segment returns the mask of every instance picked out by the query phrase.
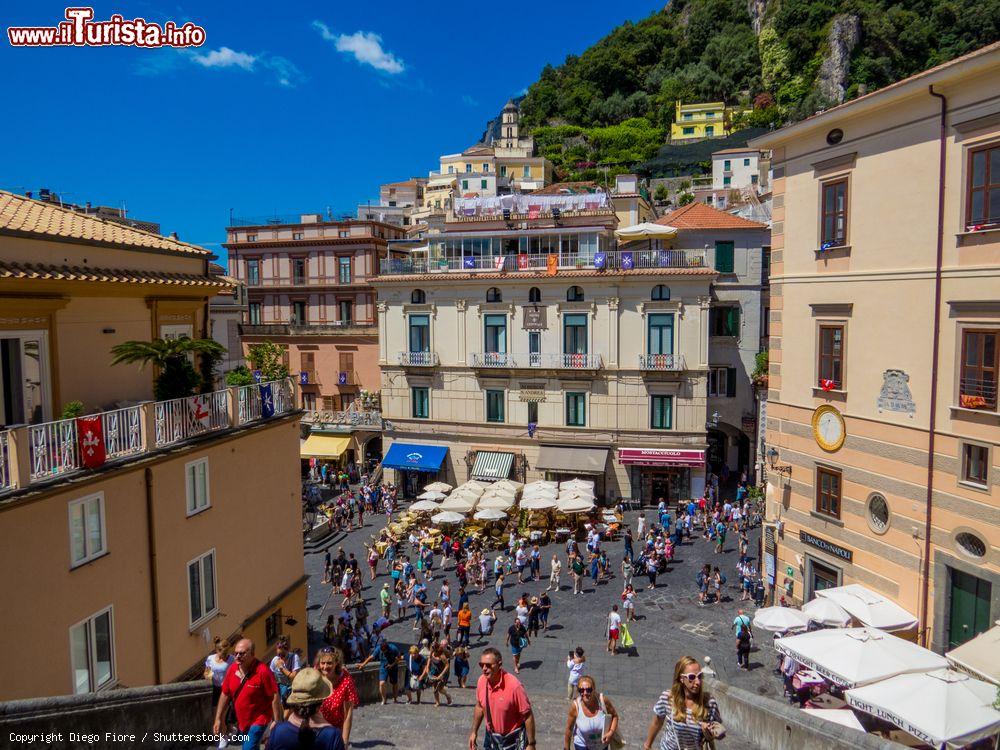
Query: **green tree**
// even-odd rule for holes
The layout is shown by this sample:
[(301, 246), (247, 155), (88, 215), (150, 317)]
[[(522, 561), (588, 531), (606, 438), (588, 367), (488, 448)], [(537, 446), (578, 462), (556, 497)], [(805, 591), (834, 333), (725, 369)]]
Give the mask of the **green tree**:
[(284, 363), (285, 349), (277, 344), (269, 341), (261, 342), (263, 343), (248, 345), (247, 359), (252, 369), (261, 371), (263, 381), (278, 380), (289, 377), (289, 369)]
[(193, 395), (196, 389), (212, 386), (195, 369), (188, 355), (193, 354), (218, 359), (226, 351), (222, 345), (212, 339), (192, 339), (187, 336), (175, 339), (155, 339), (150, 342), (131, 340), (114, 346), (111, 350), (113, 356), (112, 365), (139, 363), (142, 370), (148, 363), (153, 365), (159, 370), (154, 382), (154, 395), (157, 400), (165, 400)]
[(666, 201), (669, 196), (669, 191), (667, 187), (664, 183), (659, 183), (654, 191), (653, 196), (656, 201)]
[(685, 191), (678, 196), (677, 201), (678, 206), (684, 206), (689, 204), (694, 201), (694, 195)]

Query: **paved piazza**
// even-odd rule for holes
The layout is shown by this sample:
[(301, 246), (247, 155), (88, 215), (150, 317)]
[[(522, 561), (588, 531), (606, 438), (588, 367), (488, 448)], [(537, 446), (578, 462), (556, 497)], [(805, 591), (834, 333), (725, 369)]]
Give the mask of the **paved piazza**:
[[(587, 652), (588, 673), (595, 678), (599, 689), (621, 705), (624, 721), (623, 734), (632, 747), (641, 748), (654, 700), (669, 685), (677, 658), (688, 653), (702, 661), (707, 655), (721, 680), (761, 694), (780, 698), (780, 683), (769, 670), (773, 663), (769, 633), (756, 633), (761, 650), (752, 653), (750, 671), (737, 670), (731, 624), (740, 603), (735, 567), (738, 557), (735, 535), (730, 534), (723, 554), (714, 554), (712, 543), (697, 537), (682, 544), (666, 574), (659, 575), (656, 589), (648, 592), (646, 576), (635, 578), (638, 622), (629, 626), (635, 642), (634, 651), (613, 656), (606, 651), (605, 620), (612, 604), (620, 603), (621, 575), (595, 586), (588, 576), (583, 594), (574, 596), (565, 563), (564, 544), (551, 544), (542, 549), (542, 582), (516, 583), (516, 571), (505, 588), (506, 611), (498, 614), (494, 635), (486, 639), (473, 638), (471, 685), (478, 676), (475, 653), (490, 644), (503, 652), (505, 667), (512, 668), (510, 652), (503, 643), (513, 616), (512, 607), (521, 592), (537, 596), (548, 584), (548, 564), (555, 550), (563, 561), (562, 590), (553, 596), (549, 631), (541, 633), (523, 653), (520, 677), (534, 705), (539, 723), (539, 749), (560, 748), (566, 713), (566, 652), (579, 645)], [(353, 747), (464, 748), (471, 719), (472, 691), (453, 688), (457, 707), (390, 705), (365, 706), (359, 711), (352, 733)], [(306, 555), (306, 571), (309, 575), (310, 654), (322, 646), (322, 629), (328, 615), (338, 613), (339, 595), (329, 600), (330, 587), (322, 583), (324, 548)], [(384, 526), (385, 518), (366, 519), (365, 530), (338, 535), (330, 543), (334, 555), (339, 547), (358, 556), (366, 575), (364, 594), (373, 621), (379, 610), (376, 594), (387, 577), (382, 562), (375, 588), (368, 584), (363, 543)], [(697, 604), (696, 574), (704, 562), (719, 566), (728, 579), (721, 603), (702, 607)], [(394, 643), (413, 643), (412, 621), (393, 624), (386, 633)], [(755, 747), (738, 735), (738, 727), (728, 726), (729, 736), (719, 745), (723, 750)], [(483, 593), (469, 592), (474, 615), (493, 601), (492, 585)], [(621, 564), (623, 542), (605, 544), (614, 568)], [(442, 578), (438, 574), (427, 587), (431, 599), (437, 596)], [(455, 600), (458, 588), (451, 561), (446, 571)], [(750, 549), (755, 550), (760, 529), (752, 531)], [(629, 512), (626, 521), (635, 529), (636, 512)]]

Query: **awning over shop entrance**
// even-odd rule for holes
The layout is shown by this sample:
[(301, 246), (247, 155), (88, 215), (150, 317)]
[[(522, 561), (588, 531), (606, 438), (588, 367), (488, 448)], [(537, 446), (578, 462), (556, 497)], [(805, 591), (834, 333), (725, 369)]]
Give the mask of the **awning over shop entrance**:
[(683, 449), (621, 448), (618, 452), (619, 463), (626, 465), (681, 467), (703, 468), (705, 463), (705, 454), (704, 450)]
[(493, 481), (508, 478), (515, 454), (507, 452), (481, 451), (477, 453), (471, 475), (471, 479)]
[(608, 452), (608, 448), (583, 448), (552, 446), (541, 446), (535, 468), (565, 474), (604, 474)]
[(350, 437), (327, 435), (314, 433), (309, 435), (307, 439), (300, 446), (300, 457), (305, 458), (335, 459), (344, 453), (350, 443)]
[(438, 472), (448, 450), (447, 446), (399, 443), (393, 443), (385, 455), (382, 464), (383, 468), (427, 472)]

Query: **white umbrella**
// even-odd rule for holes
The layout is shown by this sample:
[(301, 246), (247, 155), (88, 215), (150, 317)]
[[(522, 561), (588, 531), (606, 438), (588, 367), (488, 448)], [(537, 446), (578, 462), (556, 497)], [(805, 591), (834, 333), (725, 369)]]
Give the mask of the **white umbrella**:
[(592, 492), (595, 486), (595, 481), (583, 480), (575, 477), (574, 479), (562, 482), (559, 486), (559, 490), (570, 489), (578, 489), (587, 490)]
[(461, 513), (450, 511), (445, 511), (432, 516), (431, 521), (436, 524), (446, 524), (461, 523), (465, 521), (465, 516)]
[(593, 501), (595, 498), (594, 494), (583, 490), (567, 490), (559, 492), (558, 499), (561, 500), (580, 499), (584, 499)]
[(471, 499), (478, 499), (483, 493), (476, 488), (463, 486), (455, 489), (450, 495), (450, 497), (467, 497)]
[(536, 480), (536, 481), (525, 485), (523, 488), (524, 491), (528, 491), (536, 489), (547, 488), (558, 489), (558, 483), (554, 481), (544, 480)]
[(443, 482), (438, 481), (425, 486), (424, 489), (425, 491), (429, 491), (440, 492), (442, 493), (451, 491), (453, 486)]
[(439, 510), (441, 506), (437, 503), (430, 500), (421, 500), (412, 504), (409, 509), (410, 511), (421, 512), (431, 512)]
[(885, 630), (900, 630), (914, 627), (918, 620), (911, 614), (887, 598), (860, 584), (850, 584), (843, 586), (817, 591), (815, 596), (831, 599), (863, 624)]
[(903, 674), (877, 683), (846, 691), (847, 702), (855, 708), (889, 721), (923, 742), (936, 747), (958, 748), (994, 734), (1000, 729), (1000, 711), (992, 706), (996, 696), (996, 687), (964, 673), (949, 669), (941, 669), (919, 674)]
[(427, 491), (417, 496), (418, 500), (441, 500), (447, 496), (442, 492), (438, 491), (431, 491)]
[(522, 492), (522, 498), (541, 497), (554, 498), (558, 496), (559, 492), (553, 488), (538, 488), (530, 491), (526, 490)]
[(484, 508), (476, 512), (473, 517), (479, 520), (497, 520), (504, 519), (508, 516), (503, 510), (492, 508)]
[(513, 480), (507, 479), (503, 479), (492, 485), (492, 488), (505, 488), (513, 490), (519, 490), (523, 488), (523, 484)]
[(492, 483), (480, 480), (469, 480), (462, 485), (463, 486), (477, 487), (481, 492), (488, 488)]
[(863, 726), (852, 711), (848, 709), (826, 709), (806, 708), (800, 710), (804, 713), (854, 729), (864, 732), (866, 731)]
[(948, 661), (933, 652), (891, 634), (874, 628), (826, 629), (784, 637), (773, 642), (777, 651), (814, 670), (826, 678), (845, 688), (852, 688), (910, 672), (923, 672), (946, 667)]
[(585, 498), (569, 498), (565, 499), (561, 498), (557, 502), (558, 510), (564, 513), (573, 513), (586, 512), (592, 510), (595, 506), (593, 500)]
[(754, 626), (773, 632), (786, 632), (790, 630), (804, 630), (808, 625), (808, 617), (799, 609), (777, 606), (758, 609), (755, 613), (752, 621)]
[(593, 505), (585, 507), (581, 505), (572, 506), (562, 507), (559, 508), (560, 512), (567, 514), (577, 514), (581, 513), (588, 512), (593, 509)]
[(555, 508), (557, 504), (555, 498), (540, 497), (535, 498), (522, 498), (519, 506), (523, 509), (530, 510), (538, 510)]
[(483, 493), (482, 497), (493, 497), (497, 496), (514, 498), (518, 494), (516, 490), (504, 487), (497, 488), (490, 488)]
[(668, 225), (659, 224), (647, 222), (637, 224), (615, 230), (615, 234), (619, 239), (627, 241), (640, 240), (667, 239), (676, 235), (678, 230)]
[(470, 498), (459, 495), (457, 496), (453, 494), (444, 500), (439, 506), (440, 509), (449, 511), (469, 512), (477, 506), (478, 498)]
[(946, 658), (961, 669), (972, 674), (978, 678), (987, 680), (1000, 686), (1000, 658), (996, 658), (1000, 651), (1000, 619), (993, 627), (945, 654)]
[(838, 627), (845, 627), (850, 624), (852, 618), (850, 614), (831, 599), (817, 597), (804, 605), (802, 609), (810, 621), (826, 625)]
[(477, 507), (481, 509), (491, 509), (506, 510), (514, 505), (514, 500), (496, 496), (491, 497), (485, 497), (479, 500)]

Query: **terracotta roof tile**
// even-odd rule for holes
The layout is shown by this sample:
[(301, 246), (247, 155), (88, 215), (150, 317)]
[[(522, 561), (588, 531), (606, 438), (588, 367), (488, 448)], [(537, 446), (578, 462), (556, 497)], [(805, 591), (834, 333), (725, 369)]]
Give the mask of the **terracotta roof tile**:
[(759, 149), (747, 147), (741, 148), (729, 148), (716, 151), (712, 152), (712, 156), (723, 154), (732, 154), (752, 152), (759, 152)]
[(100, 268), (80, 266), (25, 263), (0, 261), (0, 279), (82, 281), (87, 282), (179, 286), (211, 287), (228, 288), (230, 285), (224, 276), (214, 277), (195, 274)]
[(655, 223), (671, 226), (681, 230), (720, 229), (730, 230), (749, 229), (768, 229), (767, 225), (745, 219), (735, 215), (724, 212), (699, 202), (693, 202), (658, 219)]
[(507, 273), (493, 272), (461, 273), (436, 273), (385, 275), (369, 278), (370, 283), (382, 283), (424, 280), (484, 280), (502, 279), (519, 282), (534, 279), (553, 279), (562, 277), (633, 276), (637, 277), (652, 276), (715, 276), (717, 272), (713, 268), (703, 267), (693, 267), (691, 268), (661, 268), (635, 269), (630, 271), (586, 269), (560, 270), (556, 275), (551, 276), (542, 269), (531, 271), (520, 271)]
[(53, 204), (32, 199), (5, 191), (0, 191), (0, 233), (30, 234), (42, 239), (47, 237), (120, 246), (127, 249), (160, 250), (191, 256), (208, 256), (212, 254), (209, 250), (150, 232), (79, 213)]

